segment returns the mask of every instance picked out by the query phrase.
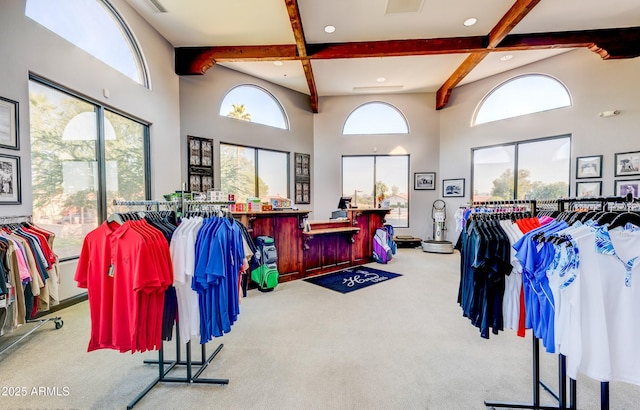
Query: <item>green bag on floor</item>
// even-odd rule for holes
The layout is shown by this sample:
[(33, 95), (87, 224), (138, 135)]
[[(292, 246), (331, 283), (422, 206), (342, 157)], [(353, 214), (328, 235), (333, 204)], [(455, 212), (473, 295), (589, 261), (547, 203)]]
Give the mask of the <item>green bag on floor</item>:
[(277, 268), (272, 268), (265, 264), (258, 267), (251, 272), (251, 277), (252, 281), (256, 282), (261, 290), (272, 290), (277, 286), (278, 282), (279, 273)]
[(259, 266), (251, 271), (251, 280), (257, 283), (261, 290), (272, 290), (277, 286), (279, 274), (277, 267), (277, 253), (274, 240), (272, 237), (266, 236), (258, 236), (255, 241), (257, 250), (255, 255)]

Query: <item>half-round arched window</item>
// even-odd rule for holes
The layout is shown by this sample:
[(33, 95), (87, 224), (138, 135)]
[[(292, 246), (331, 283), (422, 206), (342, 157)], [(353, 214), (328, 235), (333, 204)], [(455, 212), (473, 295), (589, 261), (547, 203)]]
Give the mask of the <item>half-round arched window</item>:
[(232, 88), (225, 96), (220, 107), (219, 115), (287, 130), (289, 129), (289, 123), (284, 109), (277, 99), (268, 91), (258, 86), (254, 85), (244, 84)]
[(493, 89), (479, 104), (472, 125), (477, 125), (514, 117), (571, 106), (571, 97), (566, 87), (558, 80), (550, 76), (541, 74), (529, 74), (515, 77), (502, 83)]
[(343, 129), (343, 135), (382, 134), (408, 134), (408, 124), (403, 114), (395, 107), (387, 103), (375, 101), (363, 104), (353, 110), (346, 120)]
[(28, 17), (132, 79), (148, 88), (150, 87), (148, 74), (141, 50), (134, 38), (133, 34), (115, 8), (106, 0), (68, 0), (62, 1), (40, 0), (27, 0), (25, 13)]

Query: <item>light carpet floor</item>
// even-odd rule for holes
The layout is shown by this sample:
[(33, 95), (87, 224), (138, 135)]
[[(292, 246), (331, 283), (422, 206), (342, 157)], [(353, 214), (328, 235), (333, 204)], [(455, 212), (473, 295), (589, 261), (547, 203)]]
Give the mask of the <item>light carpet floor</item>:
[[(428, 254), (418, 249), (401, 249), (387, 266), (373, 264), (369, 266), (403, 274), (401, 277), (347, 294), (341, 294), (300, 280), (279, 285), (275, 291), (266, 294), (253, 289), (242, 302), (240, 318), (228, 335), (207, 344), (208, 353), (223, 342), (225, 347), (201, 375), (207, 378), (229, 378), (229, 385), (159, 383), (134, 408), (143, 409), (485, 409), (484, 401), (532, 402), (531, 339), (518, 337), (510, 330), (485, 340), (461, 313), (456, 301), (459, 278), (459, 254)], [(0, 355), (0, 409), (123, 409), (157, 376), (159, 367), (142, 363), (146, 359), (157, 359), (157, 353), (123, 354), (108, 350), (86, 353), (90, 327), (88, 304), (84, 302), (56, 313), (64, 319), (64, 326), (57, 331), (51, 322), (34, 333), (21, 344)], [(640, 387), (621, 383), (611, 383), (611, 409), (640, 409)], [(599, 409), (599, 382), (581, 377), (578, 381), (578, 409)], [(554, 388), (557, 384), (557, 356), (542, 352), (541, 357), (541, 378)], [(175, 342), (166, 342), (166, 357), (175, 357)], [(551, 396), (542, 392), (542, 404), (554, 404)], [(199, 359), (200, 346), (194, 340), (193, 355)], [(43, 395), (34, 394), (34, 388), (50, 387)], [(170, 374), (177, 377), (185, 373), (181, 367)], [(23, 396), (15, 396), (15, 388), (27, 393)]]

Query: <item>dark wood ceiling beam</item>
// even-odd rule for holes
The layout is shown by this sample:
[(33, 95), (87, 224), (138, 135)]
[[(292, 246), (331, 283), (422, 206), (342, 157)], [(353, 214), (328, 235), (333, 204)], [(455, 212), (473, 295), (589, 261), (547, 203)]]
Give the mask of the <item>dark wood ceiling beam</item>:
[(308, 44), (307, 49), (310, 59), (317, 59), (366, 58), (371, 57), (382, 57), (426, 55), (455, 54), (486, 50), (487, 40), (486, 36), (470, 37), (425, 39), (377, 41), (344, 43)]
[(303, 68), (310, 93), (310, 100), (312, 112), (318, 113), (318, 96), (312, 69), (311, 63), (307, 58), (307, 47), (301, 18), (297, 2), (297, 0), (285, 0), (286, 5), (296, 45), (298, 56), (302, 58), (301, 62), (303, 66)]
[[(487, 46), (487, 50), (495, 49), (513, 29), (541, 0), (517, 0), (514, 4), (493, 28), (489, 34), (489, 41)], [(470, 55), (445, 82), (437, 92), (436, 99), (436, 110), (444, 108), (448, 102), (449, 98), (454, 87), (480, 63), (488, 54), (486, 50), (483, 52), (477, 52)]]
[(258, 45), (256, 46), (229, 46), (207, 47), (181, 47), (175, 49), (175, 72), (179, 75), (202, 75), (217, 62), (261, 61), (288, 60), (295, 60), (299, 59), (297, 55), (295, 45)]

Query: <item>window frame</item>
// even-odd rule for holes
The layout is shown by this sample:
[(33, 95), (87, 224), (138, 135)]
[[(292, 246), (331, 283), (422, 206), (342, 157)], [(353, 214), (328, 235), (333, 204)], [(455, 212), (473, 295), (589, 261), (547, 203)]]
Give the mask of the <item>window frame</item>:
[[(573, 106), (573, 98), (567, 86), (557, 78), (551, 75), (544, 73), (524, 73), (510, 78), (493, 87), (481, 100), (477, 105), (473, 113), (471, 120), (471, 127), (479, 126), (509, 119), (523, 117), (523, 116), (546, 112)], [(478, 123), (477, 120), (478, 116), (484, 105), (496, 91), (509, 84), (527, 77), (544, 77), (555, 82), (564, 89), (569, 100), (568, 105), (559, 106), (554, 108), (550, 108), (539, 111), (533, 111), (518, 115), (500, 118), (489, 121)]]
[[(259, 198), (259, 151), (265, 151), (285, 154), (287, 159), (286, 170), (287, 168), (286, 177), (286, 188), (287, 186), (286, 198), (290, 198), (291, 186), (290, 187), (291, 177), (291, 157), (290, 159), (291, 153), (288, 151), (284, 151), (275, 149), (252, 146), (248, 145), (224, 142), (220, 141), (219, 146), (219, 151), (221, 156), (222, 148), (221, 150), (222, 145), (250, 149), (254, 149), (254, 162), (255, 166), (254, 171), (255, 180), (254, 185), (254, 196)], [(219, 167), (222, 167), (222, 159), (219, 157)], [(220, 176), (222, 177), (222, 171), (219, 169)], [(222, 180), (220, 180), (220, 186), (222, 186)]]
[(376, 188), (377, 172), (377, 157), (406, 157), (407, 161), (407, 187), (406, 185), (407, 193), (407, 222), (406, 226), (397, 226), (397, 228), (410, 228), (410, 209), (411, 199), (410, 195), (411, 185), (411, 154), (401, 154), (397, 155), (391, 154), (376, 154), (372, 155), (366, 154), (361, 154), (353, 155), (345, 154), (341, 156), (341, 185), (340, 190), (342, 196), (351, 196), (351, 193), (347, 193), (343, 192), (344, 184), (344, 158), (373, 158), (373, 181), (374, 203), (377, 196)]
[[(377, 100), (373, 100), (361, 104), (354, 108), (347, 116), (342, 126), (341, 134), (344, 136), (373, 135), (410, 135), (410, 128), (409, 123), (405, 115), (399, 108), (392, 104), (384, 101)], [(345, 128), (349, 120), (355, 112), (370, 104), (376, 104), (385, 105), (400, 116), (403, 120), (404, 124), (406, 128), (406, 132), (377, 133), (364, 133), (360, 132), (352, 133), (345, 133)]]
[[(475, 182), (475, 175), (474, 159), (475, 151), (477, 150), (501, 147), (506, 147), (513, 146), (514, 150), (513, 169), (514, 169), (513, 190), (513, 198), (507, 200), (517, 200), (518, 196), (518, 176), (519, 170), (518, 166), (519, 146), (526, 144), (566, 138), (570, 139), (569, 140), (570, 145), (572, 141), (572, 134), (561, 134), (559, 135), (551, 136), (511, 142), (477, 147), (472, 147), (471, 150), (470, 177), (470, 200), (474, 202)], [(571, 162), (569, 157), (569, 162), (567, 178), (567, 182), (568, 190), (567, 195), (570, 195), (571, 171)]]
[[(36, 74), (29, 72), (29, 80), (59, 92), (83, 101), (94, 106), (96, 117), (96, 125), (97, 129), (95, 146), (98, 175), (98, 185), (96, 203), (97, 208), (98, 224), (100, 224), (107, 219), (107, 184), (106, 175), (107, 171), (105, 147), (105, 134), (104, 125), (105, 111), (109, 111), (113, 113), (140, 124), (143, 126), (143, 150), (145, 181), (144, 187), (145, 195), (145, 200), (151, 199), (151, 166), (150, 143), (150, 123), (94, 99)], [(79, 255), (60, 258), (61, 262), (78, 259)]]

